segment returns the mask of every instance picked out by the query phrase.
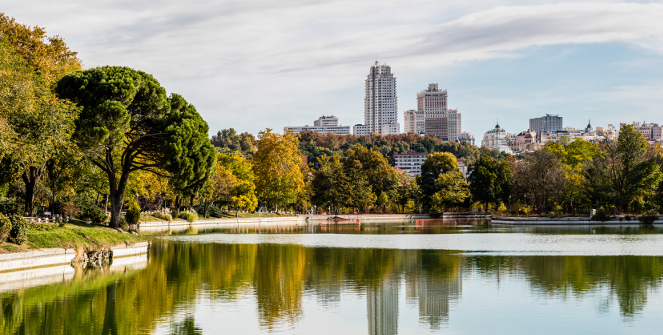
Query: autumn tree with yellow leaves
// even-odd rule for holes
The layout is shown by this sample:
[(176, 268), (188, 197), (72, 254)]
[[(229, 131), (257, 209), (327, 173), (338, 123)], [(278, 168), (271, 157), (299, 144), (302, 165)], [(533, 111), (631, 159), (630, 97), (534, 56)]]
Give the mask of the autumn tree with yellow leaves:
[(51, 90), (54, 83), (68, 73), (82, 69), (76, 52), (70, 50), (61, 37), (57, 36), (48, 37), (44, 28), (26, 26), (17, 22), (12, 18), (0, 12), (0, 41), (2, 52), (0, 63), (0, 80), (2, 87), (0, 109), (0, 127), (6, 128), (8, 140), (12, 142), (12, 146), (0, 144), (5, 153), (0, 155), (10, 159), (21, 168), (19, 172), (25, 184), (25, 211), (29, 214), (33, 214), (35, 192), (48, 162), (57, 148), (69, 145), (69, 139), (73, 130), (73, 122), (76, 116), (76, 111), (71, 104), (56, 97)]
[(302, 157), (299, 148), (299, 141), (295, 134), (289, 132), (283, 135), (274, 133), (270, 128), (260, 132), (258, 138), (257, 150), (253, 158), (253, 168), (256, 178), (256, 190), (259, 200), (267, 205), (275, 205), (278, 212), (278, 206), (284, 207), (295, 202), (304, 185), (304, 180), (301, 168)]

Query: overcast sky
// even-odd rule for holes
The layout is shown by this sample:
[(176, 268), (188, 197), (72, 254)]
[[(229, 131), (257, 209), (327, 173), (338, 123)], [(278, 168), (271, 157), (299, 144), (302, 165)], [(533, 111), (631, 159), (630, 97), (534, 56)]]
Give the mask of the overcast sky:
[(282, 131), (283, 126), (310, 124), (321, 115), (336, 114), (345, 126), (363, 122), (364, 80), (377, 55), (378, 61), (389, 65), (397, 78), (399, 120), (403, 128), (403, 111), (416, 107), (416, 94), (433, 81), (449, 91), (449, 106), (462, 112), (462, 129), (474, 133), (478, 145), (484, 132), (498, 123), (510, 133), (528, 129), (528, 119), (550, 113), (564, 117), (564, 126), (584, 127), (590, 118), (594, 127), (633, 121), (663, 122), (663, 2), (591, 2), (467, 0), (462, 1), (418, 0), (396, 1), (320, 0), (238, 1), (189, 0), (185, 1), (84, 0), (4, 0), (0, 9), (23, 24), (44, 26), (50, 35), (61, 35), (88, 68), (105, 65), (125, 65), (153, 74), (169, 92), (182, 94), (208, 121), (211, 132), (230, 127), (255, 134), (266, 127)]

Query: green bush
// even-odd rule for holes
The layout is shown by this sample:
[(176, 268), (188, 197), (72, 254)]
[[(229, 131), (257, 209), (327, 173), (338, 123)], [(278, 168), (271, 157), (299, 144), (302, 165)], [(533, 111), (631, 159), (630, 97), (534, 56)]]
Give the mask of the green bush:
[(107, 220), (107, 216), (105, 214), (103, 210), (93, 203), (88, 201), (77, 203), (80, 210), (80, 219), (84, 220), (88, 220), (95, 224), (103, 224)]
[(603, 209), (598, 209), (594, 215), (591, 219), (591, 220), (596, 221), (600, 221), (602, 222), (607, 221), (612, 218), (610, 211)]
[(0, 197), (0, 213), (8, 216), (13, 214), (19, 215), (23, 214), (23, 205), (21, 201), (15, 198)]
[(219, 207), (212, 205), (208, 207), (208, 215), (211, 217), (217, 218), (221, 218), (223, 217), (223, 213), (221, 209)]
[(172, 221), (172, 217), (170, 214), (166, 214), (159, 212), (154, 212), (152, 215), (153, 217), (170, 222)]
[(12, 227), (12, 224), (11, 220), (7, 217), (0, 214), (0, 242), (2, 242), (6, 241)]
[[(207, 209), (207, 216), (210, 217), (219, 218), (223, 217), (222, 212), (222, 210), (218, 207), (214, 205), (209, 205)], [(198, 206), (194, 206), (195, 211), (201, 216), (204, 216), (205, 212), (205, 208), (204, 205), (196, 205)]]
[(658, 218), (658, 212), (654, 210), (650, 210), (643, 213), (638, 219), (642, 224), (653, 224), (655, 220), (659, 219)]
[(19, 245), (24, 243), (27, 239), (27, 231), (28, 223), (22, 216), (18, 215), (13, 215), (9, 217), (11, 224), (11, 228), (9, 232), (9, 238), (11, 242)]
[(128, 206), (128, 208), (125, 217), (128, 224), (130, 225), (134, 225), (138, 224), (140, 218), (140, 214), (141, 210), (137, 203), (133, 202)]
[(129, 224), (126, 218), (126, 216), (120, 216), (119, 223), (119, 228), (120, 228), (125, 231), (128, 231), (129, 229)]
[(189, 222), (195, 222), (197, 219), (198, 221), (198, 215), (194, 212), (181, 212), (179, 216), (179, 218), (187, 220)]

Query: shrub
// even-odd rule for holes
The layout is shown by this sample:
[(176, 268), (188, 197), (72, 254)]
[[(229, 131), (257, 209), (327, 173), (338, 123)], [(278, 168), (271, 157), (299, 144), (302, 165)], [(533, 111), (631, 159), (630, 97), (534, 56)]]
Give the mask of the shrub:
[(642, 224), (653, 224), (655, 220), (659, 219), (658, 218), (658, 212), (654, 210), (650, 210), (643, 213), (638, 219)]
[(126, 218), (126, 222), (130, 225), (134, 225), (138, 224), (140, 217), (140, 212), (141, 212), (140, 208), (137, 203), (133, 202), (129, 204), (125, 217)]
[(598, 209), (594, 215), (591, 219), (591, 220), (596, 221), (601, 221), (603, 222), (608, 220), (611, 219), (612, 215), (611, 217), (610, 211), (603, 209)]
[(107, 219), (107, 217), (102, 209), (97, 206), (93, 203), (88, 201), (85, 201), (78, 204), (80, 211), (80, 219), (86, 220), (90, 220), (93, 224), (100, 224), (104, 223)]
[(210, 217), (219, 218), (223, 217), (222, 211), (219, 207), (212, 205), (211, 204), (208, 208), (208, 214)]
[(7, 217), (0, 214), (0, 242), (2, 242), (6, 241), (12, 227), (12, 223), (10, 219)]
[(504, 203), (502, 202), (500, 202), (500, 204), (497, 209), (497, 211), (500, 215), (504, 215), (506, 213), (507, 209)]
[(522, 209), (522, 211), (526, 217), (529, 217), (529, 215), (531, 211), (532, 208), (529, 206), (523, 206)]
[[(222, 217), (222, 212), (220, 208), (214, 205), (209, 205), (207, 209), (207, 213), (208, 217), (211, 217), (218, 218)], [(199, 214), (200, 216), (204, 216), (205, 212), (205, 208), (204, 205), (200, 204), (194, 207), (195, 212)]]
[(27, 232), (28, 222), (21, 216), (16, 214), (9, 217), (11, 224), (11, 228), (9, 232), (10, 241), (14, 243), (19, 245), (25, 243), (27, 236)]
[(152, 215), (153, 217), (170, 222), (172, 221), (172, 218), (171, 214), (166, 214), (159, 212), (154, 212)]
[(22, 202), (15, 198), (0, 197), (0, 213), (7, 215), (7, 216), (16, 214), (17, 215), (23, 214), (23, 206)]
[(197, 219), (198, 221), (198, 215), (194, 212), (181, 212), (179, 216), (179, 218), (187, 220), (189, 222), (195, 222)]
[(129, 224), (126, 218), (126, 216), (120, 216), (119, 223), (119, 228), (125, 231), (128, 231), (129, 229)]
[(72, 201), (67, 201), (60, 204), (61, 213), (68, 216), (73, 217), (79, 217), (81, 212), (80, 208)]

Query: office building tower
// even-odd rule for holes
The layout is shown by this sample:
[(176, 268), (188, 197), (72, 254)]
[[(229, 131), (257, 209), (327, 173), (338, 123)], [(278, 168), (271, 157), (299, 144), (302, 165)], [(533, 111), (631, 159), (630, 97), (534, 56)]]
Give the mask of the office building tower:
[(458, 137), (461, 132), (461, 114), (456, 110), (448, 109), (447, 100), (447, 90), (439, 90), (438, 85), (434, 83), (429, 85), (427, 90), (417, 93), (417, 110), (423, 113), (424, 125), (424, 130), (426, 134), (433, 135), (445, 141), (457, 141)]
[[(368, 127), (369, 133), (378, 133), (382, 135), (395, 134), (400, 134), (400, 125), (398, 121), (396, 86), (396, 79), (391, 71), (391, 67), (386, 65), (378, 65), (378, 61), (372, 66), (365, 82), (365, 98), (364, 125)], [(381, 126), (389, 123), (392, 126), (384, 127)], [(383, 131), (388, 131), (388, 133), (383, 133)]]

